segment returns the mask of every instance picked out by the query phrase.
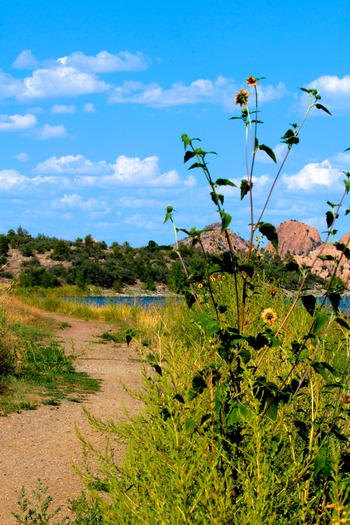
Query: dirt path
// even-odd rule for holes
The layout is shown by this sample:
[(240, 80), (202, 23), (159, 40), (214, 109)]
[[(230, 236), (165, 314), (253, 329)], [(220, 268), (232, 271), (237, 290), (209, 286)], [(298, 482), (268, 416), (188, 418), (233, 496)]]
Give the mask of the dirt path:
[[(49, 487), (49, 492), (54, 498), (54, 507), (61, 506), (65, 515), (69, 515), (68, 500), (78, 496), (83, 485), (71, 466), (72, 460), (79, 462), (81, 458), (81, 445), (76, 435), (75, 425), (86, 436), (96, 439), (83, 412), (85, 405), (96, 416), (107, 419), (124, 413), (124, 408), (131, 414), (135, 414), (141, 404), (126, 393), (122, 383), (134, 390), (141, 385), (140, 365), (134, 351), (125, 345), (117, 348), (112, 342), (103, 345), (97, 337), (113, 326), (104, 323), (90, 322), (54, 314), (49, 315), (61, 322), (68, 322), (71, 326), (60, 331), (58, 335), (68, 352), (74, 351), (78, 353), (84, 351), (84, 355), (76, 360), (76, 368), (102, 380), (101, 392), (89, 396), (83, 405), (74, 403), (63, 403), (58, 407), (43, 406), (35, 411), (29, 411), (0, 418), (0, 525), (12, 525), (18, 522), (11, 515), (11, 511), (17, 511), (17, 501), (22, 484), (28, 489), (28, 496), (40, 477), (43, 485)], [(123, 454), (120, 448), (119, 457)]]

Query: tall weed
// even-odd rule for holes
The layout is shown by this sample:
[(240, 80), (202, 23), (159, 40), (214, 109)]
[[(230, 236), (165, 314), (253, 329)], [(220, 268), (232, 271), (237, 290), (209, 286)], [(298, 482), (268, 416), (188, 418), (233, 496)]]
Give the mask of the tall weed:
[[(250, 242), (247, 254), (235, 254), (228, 229), (233, 217), (225, 210), (225, 188), (236, 186), (230, 179), (213, 179), (206, 159), (211, 154), (198, 146), (197, 139), (182, 135), (185, 151), (184, 162), (191, 161), (190, 169), (200, 170), (209, 184), (211, 199), (220, 215), (222, 235), (226, 237), (227, 247), (225, 253), (207, 254), (201, 239), (202, 231), (193, 228), (189, 231), (175, 227), (173, 207), (167, 206), (165, 221), (173, 223), (176, 247), (188, 285), (185, 295), (188, 304), (166, 309), (147, 324), (140, 314), (135, 319), (137, 329), (151, 328), (151, 353), (146, 349), (145, 389), (137, 394), (144, 400), (145, 410), (128, 423), (106, 422), (89, 415), (92, 427), (106, 435), (106, 441), (126, 442), (127, 451), (123, 465), (119, 467), (114, 460), (111, 446), (106, 453), (94, 450), (84, 439), (86, 470), (84, 477), (91, 504), (98, 508), (102, 522), (108, 524), (201, 524), (273, 525), (346, 523), (350, 512), (349, 395), (349, 356), (344, 337), (350, 330), (347, 317), (339, 312), (340, 291), (336, 286), (336, 271), (343, 257), (350, 258), (349, 246), (337, 244), (339, 258), (320, 255), (332, 261), (334, 271), (320, 303), (305, 285), (312, 268), (302, 268), (290, 261), (285, 264), (285, 271), (298, 272), (300, 285), (292, 298), (275, 282), (273, 286), (262, 277), (258, 250), (253, 241), (257, 233), (267, 238), (278, 253), (278, 235), (275, 227), (263, 219), (273, 191), (292, 148), (296, 147), (310, 111), (330, 112), (320, 103), (321, 95), (314, 89), (303, 89), (309, 95), (309, 105), (300, 125), (291, 124), (280, 140), (287, 146), (285, 156), (279, 165), (262, 209), (255, 211), (253, 195), (255, 158), (258, 150), (277, 162), (272, 149), (259, 141), (258, 79), (249, 76), (246, 83), (252, 88), (255, 101), (252, 110), (248, 104), (250, 93), (243, 89), (236, 96), (236, 102), (241, 108), (241, 116), (232, 118), (242, 121), (246, 134), (246, 175), (239, 187), (241, 199), (249, 199)], [(202, 249), (206, 264), (205, 278), (189, 273), (178, 249), (178, 231), (185, 232), (193, 243)], [(327, 241), (335, 234), (334, 224), (350, 188), (350, 173), (345, 172), (344, 193), (327, 213)], [(98, 462), (99, 469), (89, 467), (89, 457)], [(331, 310), (325, 308), (326, 298), (331, 302)]]

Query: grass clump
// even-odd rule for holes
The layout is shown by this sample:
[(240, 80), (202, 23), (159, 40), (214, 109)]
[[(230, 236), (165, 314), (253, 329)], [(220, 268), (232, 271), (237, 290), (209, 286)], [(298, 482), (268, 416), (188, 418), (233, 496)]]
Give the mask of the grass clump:
[(75, 371), (74, 364), (76, 356), (72, 355), (65, 355), (64, 349), (51, 334), (54, 327), (51, 321), (40, 317), (39, 311), (22, 303), (18, 298), (3, 296), (3, 305), (0, 309), (1, 325), (1, 350), (0, 354), (2, 362), (0, 370), (0, 413), (4, 414), (33, 409), (43, 403), (59, 404), (61, 399), (70, 400), (84, 399), (87, 393), (92, 393), (99, 389), (99, 381), (90, 377), (85, 373)]

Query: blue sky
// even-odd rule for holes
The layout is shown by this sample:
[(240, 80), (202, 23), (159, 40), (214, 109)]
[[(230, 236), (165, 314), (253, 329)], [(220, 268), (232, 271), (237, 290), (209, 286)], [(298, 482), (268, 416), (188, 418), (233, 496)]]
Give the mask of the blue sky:
[[(350, 8), (347, 0), (283, 3), (276, 0), (175, 1), (63, 0), (0, 0), (0, 233), (20, 225), (34, 235), (40, 233), (70, 240), (90, 234), (98, 240), (128, 242), (135, 246), (146, 245), (149, 240), (169, 244), (174, 240), (168, 224), (163, 225), (164, 211), (169, 204), (176, 208), (176, 226), (201, 228), (219, 219), (210, 201), (208, 190), (199, 170), (188, 171), (183, 159), (182, 133), (201, 138), (203, 149), (218, 152), (209, 160), (213, 178), (228, 178), (238, 183), (245, 175), (244, 125), (229, 117), (240, 115), (240, 110), (234, 103), (235, 92), (244, 87), (247, 76), (267, 77), (259, 85), (262, 124), (258, 138), (281, 156), (281, 138), (291, 122), (301, 123), (306, 102), (299, 87), (316, 87), (322, 95), (322, 103), (330, 109), (332, 117), (315, 110), (302, 131), (300, 143), (292, 152), (283, 170), (265, 220), (277, 224), (288, 219), (298, 219), (325, 231), (326, 200), (337, 203), (342, 189), (342, 170), (350, 170), (350, 154), (343, 151), (350, 146), (349, 122), (350, 106)], [(238, 189), (226, 191), (225, 209), (232, 215), (231, 229), (244, 237), (248, 235), (249, 212), (247, 199), (240, 201)], [(255, 173), (254, 197), (257, 215), (263, 203), (276, 170), (266, 156), (259, 155)], [(340, 234), (350, 230), (343, 217), (338, 225)]]

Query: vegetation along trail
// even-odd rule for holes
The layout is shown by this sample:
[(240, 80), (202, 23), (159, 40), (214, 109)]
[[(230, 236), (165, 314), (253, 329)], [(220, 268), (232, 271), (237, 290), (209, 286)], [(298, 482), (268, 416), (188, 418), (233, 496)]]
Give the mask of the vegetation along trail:
[[(67, 353), (75, 352), (80, 356), (75, 363), (76, 368), (102, 380), (101, 389), (97, 394), (89, 395), (83, 403), (63, 402), (58, 406), (42, 406), (37, 409), (7, 416), (0, 419), (0, 525), (11, 525), (18, 522), (11, 515), (11, 511), (19, 512), (17, 501), (23, 484), (26, 489), (26, 494), (31, 500), (31, 491), (35, 488), (39, 477), (44, 487), (48, 485), (48, 493), (53, 496), (52, 509), (61, 506), (64, 515), (69, 515), (69, 501), (80, 494), (82, 484), (77, 473), (72, 469), (72, 462), (81, 463), (82, 453), (82, 446), (77, 436), (76, 429), (82, 432), (84, 436), (96, 443), (96, 433), (92, 432), (83, 409), (84, 405), (94, 416), (109, 419), (117, 415), (123, 417), (125, 411), (131, 415), (135, 414), (140, 405), (138, 401), (128, 394), (123, 385), (133, 390), (141, 385), (140, 363), (135, 352), (124, 344), (118, 347), (111, 341), (104, 341), (98, 337), (116, 327), (105, 323), (82, 320), (50, 313), (58, 322), (70, 324), (58, 333)], [(114, 452), (117, 459), (122, 457), (122, 446)]]

